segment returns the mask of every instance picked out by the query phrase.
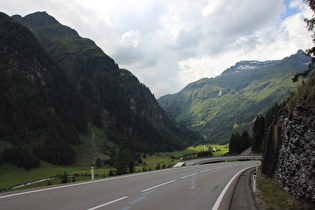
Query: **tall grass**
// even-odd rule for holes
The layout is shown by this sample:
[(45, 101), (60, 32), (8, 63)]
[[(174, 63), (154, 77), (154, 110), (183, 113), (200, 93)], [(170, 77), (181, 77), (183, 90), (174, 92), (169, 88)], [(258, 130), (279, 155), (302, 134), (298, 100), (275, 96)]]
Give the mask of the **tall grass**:
[(259, 200), (258, 205), (259, 209), (283, 209), (294, 210), (299, 209), (297, 210), (308, 209), (313, 209), (312, 204), (297, 200), (295, 198), (291, 197), (289, 193), (281, 188), (279, 184), (274, 180), (270, 178), (265, 178), (261, 176), (257, 178), (257, 188), (258, 190), (257, 197)]

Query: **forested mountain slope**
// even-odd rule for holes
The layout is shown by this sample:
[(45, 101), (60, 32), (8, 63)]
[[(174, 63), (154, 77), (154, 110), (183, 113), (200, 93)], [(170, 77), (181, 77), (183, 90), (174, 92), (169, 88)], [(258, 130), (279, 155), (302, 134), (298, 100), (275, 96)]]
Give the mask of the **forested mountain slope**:
[[(68, 165), (73, 163), (76, 155), (72, 145), (80, 144), (79, 134), (86, 132), (87, 126), (87, 112), (78, 92), (65, 72), (54, 63), (29, 29), (21, 25), (5, 14), (0, 13), (0, 100), (0, 162), (5, 161), (28, 169), (40, 166), (40, 159), (56, 164)], [(62, 135), (66, 133), (72, 135)]]
[(158, 150), (158, 151), (179, 149), (193, 141), (197, 141), (201, 136), (190, 131), (183, 127), (178, 126), (174, 120), (167, 115), (160, 107), (150, 90), (133, 75), (128, 70), (122, 69), (92, 41), (88, 39), (80, 37), (76, 31), (59, 23), (56, 19), (44, 12), (37, 12), (24, 17), (14, 16), (13, 18), (31, 29), (48, 54), (68, 75), (71, 81), (75, 82), (75, 87), (81, 96), (88, 113), (87, 118), (89, 124), (93, 124), (102, 129), (107, 130), (107, 134), (110, 140), (119, 144), (124, 144), (124, 141), (141, 143), (138, 150)]
[(80, 97), (79, 92), (74, 89), (74, 86), (64, 71), (59, 68), (47, 54), (31, 31), (4, 14), (0, 12), (0, 72), (0, 86), (1, 105), (0, 120), (0, 136), (4, 137), (18, 135), (47, 128), (53, 128), (70, 132), (83, 132), (87, 129), (86, 112)]
[[(5, 13), (0, 13), (0, 95), (1, 99), (0, 108), (0, 141), (9, 148), (19, 148), (15, 150), (0, 147), (0, 157), (5, 155), (10, 157), (21, 156), (21, 160), (39, 158), (57, 164), (72, 164), (75, 157), (74, 144), (80, 144), (79, 135), (86, 133), (91, 125), (100, 129), (106, 134), (106, 141), (112, 142), (118, 146), (126, 147), (131, 150), (148, 152), (159, 151), (167, 151), (183, 148), (192, 142), (200, 140), (201, 136), (177, 124), (159, 105), (149, 89), (127, 70), (119, 68), (117, 64), (89, 39), (81, 38), (75, 30), (61, 24), (54, 18), (43, 12), (39, 12), (23, 17), (19, 16), (9, 17)], [(59, 161), (59, 157), (64, 155), (63, 161), (66, 154), (71, 156), (71, 161), (65, 162)], [(48, 150), (52, 153), (49, 160), (42, 157), (49, 154)], [(28, 155), (22, 156), (26, 150)], [(43, 142), (38, 138), (44, 138)], [(43, 133), (47, 137), (42, 137)]]
[(305, 71), (310, 60), (305, 54), (300, 50), (295, 54), (281, 60), (273, 61), (241, 61), (224, 71), (221, 75), (214, 78), (205, 78), (187, 85), (183, 90), (176, 94), (163, 96), (158, 100), (161, 106), (168, 112), (174, 115), (178, 122), (188, 127), (195, 129), (200, 132), (205, 136), (208, 142), (215, 143), (227, 143), (232, 133), (245, 130), (250, 130), (253, 121), (257, 115), (263, 113), (276, 103), (280, 103), (287, 98), (296, 88), (298, 84), (292, 82), (291, 79), (295, 73)]

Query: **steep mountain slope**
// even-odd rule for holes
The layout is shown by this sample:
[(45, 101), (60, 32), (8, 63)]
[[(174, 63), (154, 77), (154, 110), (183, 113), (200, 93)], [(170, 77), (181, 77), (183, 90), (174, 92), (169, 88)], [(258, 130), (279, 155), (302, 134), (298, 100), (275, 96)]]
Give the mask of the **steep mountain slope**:
[(78, 92), (63, 70), (58, 67), (47, 54), (30, 30), (16, 22), (11, 18), (0, 12), (0, 126), (0, 162), (5, 161), (29, 169), (40, 166), (40, 159), (56, 164), (64, 165), (68, 165), (74, 162), (76, 155), (72, 145), (80, 143), (79, 133), (85, 132), (87, 127), (87, 112)]
[(108, 56), (91, 40), (80, 37), (76, 31), (59, 23), (56, 19), (44, 12), (38, 12), (24, 17), (18, 16), (12, 16), (15, 20), (28, 27), (35, 35), (48, 54), (57, 65), (67, 74), (69, 79), (74, 85), (76, 91), (79, 92), (87, 113), (87, 121), (89, 125), (94, 125), (105, 131), (108, 139), (118, 145), (124, 145), (134, 150), (159, 151), (172, 150), (182, 148), (192, 141), (198, 140), (202, 137), (184, 128), (177, 125), (175, 121), (166, 114), (161, 108), (148, 88), (139, 82), (138, 79), (127, 70), (119, 68), (117, 64)]
[[(281, 185), (285, 189), (292, 195), (298, 199), (305, 199), (306, 201), (313, 202), (313, 208), (315, 201), (315, 183), (314, 179), (315, 169), (314, 167), (315, 163), (315, 106), (315, 73), (313, 73), (307, 82), (303, 83), (291, 98), (283, 110), (275, 123), (281, 130), (278, 141), (276, 142), (278, 151), (274, 152), (266, 151), (264, 159), (275, 160), (272, 172), (275, 170), (274, 177)], [(263, 168), (273, 166), (269, 161), (269, 166), (265, 163)], [(266, 170), (263, 171), (265, 174)]]
[(43, 129), (52, 128), (69, 132), (76, 133), (85, 131), (87, 127), (86, 114), (85, 109), (78, 93), (66, 74), (54, 63), (34, 36), (27, 28), (19, 24), (5, 14), (0, 13), (0, 86), (1, 105), (0, 120), (0, 137), (18, 135)]
[(219, 76), (215, 78), (205, 78), (187, 85), (183, 90), (176, 94), (163, 96), (158, 100), (161, 106), (167, 111), (173, 114), (178, 122), (184, 125), (199, 131), (205, 136), (208, 142), (217, 143), (224, 143), (228, 142), (231, 135), (237, 131), (249, 130), (255, 117), (259, 114), (264, 113), (271, 106), (276, 103), (280, 103), (288, 97), (298, 84), (293, 83), (291, 79), (294, 74), (306, 70), (310, 58), (304, 55), (303, 51), (298, 51), (296, 54), (278, 61), (267, 61), (263, 62), (255, 61), (242, 61), (227, 69)]

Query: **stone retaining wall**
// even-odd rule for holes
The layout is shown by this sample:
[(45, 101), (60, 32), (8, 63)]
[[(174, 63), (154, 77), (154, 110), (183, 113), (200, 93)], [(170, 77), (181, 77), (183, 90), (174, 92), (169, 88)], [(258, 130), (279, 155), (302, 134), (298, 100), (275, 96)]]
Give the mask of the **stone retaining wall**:
[(299, 199), (303, 198), (309, 201), (315, 202), (315, 108), (306, 108), (299, 104), (294, 111), (290, 112), (287, 106), (278, 120), (278, 125), (281, 126), (281, 133), (279, 149), (279, 156), (274, 178), (280, 183), (283, 188), (294, 196)]

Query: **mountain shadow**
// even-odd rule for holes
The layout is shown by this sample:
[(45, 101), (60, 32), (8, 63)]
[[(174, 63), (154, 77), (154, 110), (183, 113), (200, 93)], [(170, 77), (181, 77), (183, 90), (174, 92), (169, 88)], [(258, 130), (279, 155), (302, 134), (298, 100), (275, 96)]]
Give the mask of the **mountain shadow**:
[(79, 97), (87, 114), (85, 121), (88, 123), (84, 126), (93, 125), (104, 130), (109, 140), (119, 145), (124, 145), (134, 150), (161, 151), (168, 151), (182, 148), (193, 142), (203, 138), (199, 135), (190, 131), (184, 127), (179, 126), (159, 105), (150, 90), (135, 77), (132, 73), (125, 69), (120, 69), (113, 59), (104, 53), (92, 40), (80, 37), (76, 31), (59, 23), (56, 19), (45, 12), (38, 12), (22, 17), (17, 15), (12, 17), (18, 22), (29, 28), (34, 34), (49, 56), (63, 71), (74, 86), (75, 91), (79, 93)]

